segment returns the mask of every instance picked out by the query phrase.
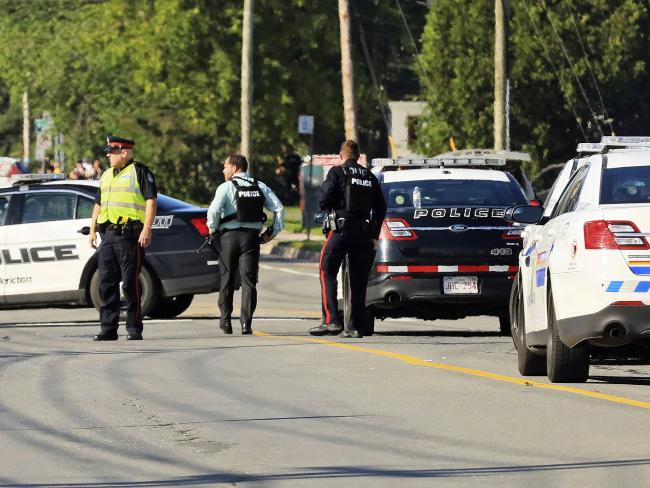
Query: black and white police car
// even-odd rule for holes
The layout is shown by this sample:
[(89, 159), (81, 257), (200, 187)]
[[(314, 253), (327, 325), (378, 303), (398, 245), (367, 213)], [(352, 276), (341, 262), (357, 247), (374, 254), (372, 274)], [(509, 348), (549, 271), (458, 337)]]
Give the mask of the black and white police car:
[[(98, 181), (65, 180), (62, 175), (32, 175), (15, 175), (13, 185), (0, 189), (0, 305), (5, 307), (74, 304), (100, 307), (96, 251), (89, 246), (88, 237), (95, 197), (98, 190)], [(147, 250), (140, 277), (142, 289), (142, 313), (152, 318), (173, 318), (189, 308), (195, 294), (209, 293), (219, 290), (218, 253), (210, 246), (197, 253), (209, 232), (206, 224), (207, 210), (164, 195), (159, 194), (157, 214), (154, 221), (152, 245)]]
[[(505, 209), (514, 205), (536, 203), (532, 187), (521, 170), (521, 162), (530, 161), (528, 154), (508, 151), (470, 150), (444, 154), (428, 159), (373, 159), (373, 170), (378, 176), (387, 204), (387, 210), (369, 279), (366, 300), (369, 319), (365, 334), (373, 334), (375, 319), (406, 317), (425, 319), (457, 319), (469, 316), (490, 315), (499, 317), (501, 332), (510, 334), (508, 302), (513, 279), (518, 269), (517, 257), (521, 249), (521, 227), (504, 221)], [(521, 183), (506, 168), (514, 166)], [(347, 288), (346, 276), (343, 272), (343, 294)]]

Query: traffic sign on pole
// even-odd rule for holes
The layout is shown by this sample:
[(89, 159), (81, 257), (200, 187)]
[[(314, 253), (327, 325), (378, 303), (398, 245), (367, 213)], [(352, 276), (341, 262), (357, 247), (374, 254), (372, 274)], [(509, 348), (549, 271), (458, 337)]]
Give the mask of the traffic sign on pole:
[(298, 134), (313, 134), (314, 130), (314, 116), (310, 115), (300, 115), (298, 123)]

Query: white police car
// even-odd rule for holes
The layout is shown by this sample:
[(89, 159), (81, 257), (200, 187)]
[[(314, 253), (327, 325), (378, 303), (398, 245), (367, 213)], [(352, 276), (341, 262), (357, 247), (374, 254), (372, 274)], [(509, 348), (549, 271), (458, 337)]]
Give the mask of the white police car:
[[(98, 286), (99, 280), (95, 250), (89, 246), (88, 237), (95, 197), (98, 190), (98, 181), (63, 180), (61, 175), (16, 175), (13, 185), (0, 189), (0, 306), (13, 307), (25, 305), (34, 306), (71, 304), (100, 306)], [(208, 234), (206, 222), (206, 210), (163, 195), (159, 195), (157, 215), (154, 220), (152, 245), (147, 249), (140, 277), (142, 289), (142, 313), (154, 318), (168, 318), (176, 316), (188, 308), (195, 294), (215, 292), (219, 287), (218, 256), (211, 246), (200, 253), (196, 252)]]
[(523, 249), (519, 257), (520, 270), (511, 294), (510, 307), (513, 339), (518, 352), (518, 367), (522, 375), (547, 375), (552, 382), (585, 382), (588, 378), (590, 359), (625, 359), (648, 360), (650, 351), (650, 145), (650, 138), (604, 137), (600, 144), (577, 149), (592, 154), (569, 161), (549, 194), (545, 210), (523, 206), (508, 209), (505, 217), (520, 223), (535, 223), (525, 228)]

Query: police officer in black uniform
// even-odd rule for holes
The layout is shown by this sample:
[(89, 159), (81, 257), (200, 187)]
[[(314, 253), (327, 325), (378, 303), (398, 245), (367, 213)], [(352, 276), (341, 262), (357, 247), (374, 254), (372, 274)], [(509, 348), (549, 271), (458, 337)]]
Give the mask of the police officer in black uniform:
[(152, 226), (156, 211), (157, 189), (153, 175), (147, 167), (133, 159), (134, 141), (120, 137), (108, 136), (105, 151), (112, 167), (103, 173), (93, 212), (89, 237), (90, 247), (97, 248), (97, 231), (103, 236), (98, 250), (99, 290), (102, 305), (100, 311), (101, 332), (94, 337), (94, 341), (108, 341), (117, 340), (120, 309), (120, 281), (125, 296), (127, 316), (126, 320), (127, 340), (142, 340), (141, 289), (139, 279), (145, 248), (151, 244)]
[[(218, 235), (220, 278), (219, 306), (220, 310), (220, 328), (226, 334), (232, 334), (231, 317), (236, 273), (240, 272), (242, 287), (240, 321), (242, 335), (252, 334), (252, 319), (257, 303), (256, 283), (258, 279), (260, 243), (270, 242), (282, 229), (284, 224), (284, 209), (282, 203), (267, 185), (251, 177), (248, 173), (248, 163), (244, 155), (232, 154), (225, 159), (223, 173), (226, 181), (217, 188), (214, 198), (208, 210), (207, 226), (212, 234)], [(260, 234), (265, 220), (264, 207), (274, 213), (274, 222), (266, 231)]]
[[(329, 231), (321, 253), (320, 270), (323, 323), (308, 330), (311, 335), (339, 334), (343, 337), (360, 338), (362, 334), (366, 318), (365, 299), (368, 277), (374, 256), (374, 250), (386, 212), (386, 205), (378, 180), (369, 170), (358, 164), (359, 148), (355, 141), (347, 140), (341, 145), (340, 156), (344, 163), (331, 169), (321, 187), (319, 203), (321, 211), (328, 212)], [(351, 316), (347, 330), (343, 330), (343, 322), (338, 311), (337, 294), (337, 274), (345, 256), (349, 257), (350, 301)]]

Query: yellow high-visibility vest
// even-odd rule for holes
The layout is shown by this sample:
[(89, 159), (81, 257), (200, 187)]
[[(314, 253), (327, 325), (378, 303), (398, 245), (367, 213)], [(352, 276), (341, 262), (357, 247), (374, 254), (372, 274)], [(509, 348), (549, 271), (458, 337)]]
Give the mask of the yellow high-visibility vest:
[(125, 222), (130, 219), (144, 222), (145, 216), (145, 200), (141, 192), (138, 180), (135, 165), (135, 161), (125, 167), (115, 176), (112, 168), (104, 172), (100, 180), (101, 196), (101, 210), (97, 222), (100, 223), (108, 222), (116, 224)]

